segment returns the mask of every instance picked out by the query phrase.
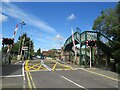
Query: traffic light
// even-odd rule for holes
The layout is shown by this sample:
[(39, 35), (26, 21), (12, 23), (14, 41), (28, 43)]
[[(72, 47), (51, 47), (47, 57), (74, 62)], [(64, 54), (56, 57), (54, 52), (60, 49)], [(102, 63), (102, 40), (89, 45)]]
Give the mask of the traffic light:
[(86, 41), (86, 45), (92, 47), (96, 46), (96, 40), (88, 40), (90, 41)]
[(92, 47), (96, 45), (96, 41), (92, 40), (91, 40), (89, 41), (88, 42), (88, 46)]
[(2, 43), (2, 44), (9, 45), (13, 44), (14, 43), (14, 39), (12, 38), (3, 38)]
[(11, 39), (8, 40), (8, 44), (13, 44), (14, 43), (14, 39), (9, 38)]

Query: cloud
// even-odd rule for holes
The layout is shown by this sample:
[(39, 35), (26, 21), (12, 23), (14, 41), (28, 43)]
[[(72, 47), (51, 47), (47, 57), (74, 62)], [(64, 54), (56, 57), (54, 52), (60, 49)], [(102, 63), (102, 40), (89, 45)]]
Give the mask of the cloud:
[(68, 16), (67, 19), (68, 20), (73, 20), (77, 17), (73, 14), (72, 14)]
[(60, 40), (63, 41), (65, 39), (63, 37), (58, 34), (59, 35), (55, 35), (57, 36), (52, 39), (58, 41)]
[(1, 2), (10, 2), (10, 0), (1, 0)]
[(43, 21), (39, 18), (27, 12), (26, 12), (22, 9), (13, 4), (9, 3), (3, 3), (3, 8), (2, 9), (3, 13), (14, 18), (18, 19), (19, 20), (24, 19), (25, 23), (35, 27), (41, 30), (46, 32), (55, 34), (56, 32), (56, 31), (53, 27), (49, 26), (46, 22)]
[(7, 21), (8, 17), (7, 16), (2, 14), (1, 12), (0, 14), (0, 23), (6, 21)]

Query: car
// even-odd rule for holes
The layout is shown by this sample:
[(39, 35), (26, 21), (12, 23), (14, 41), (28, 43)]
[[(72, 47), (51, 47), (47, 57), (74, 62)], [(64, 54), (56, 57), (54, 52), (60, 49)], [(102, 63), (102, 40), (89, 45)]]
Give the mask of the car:
[(42, 57), (37, 55), (37, 57), (36, 55), (37, 59), (40, 59)]

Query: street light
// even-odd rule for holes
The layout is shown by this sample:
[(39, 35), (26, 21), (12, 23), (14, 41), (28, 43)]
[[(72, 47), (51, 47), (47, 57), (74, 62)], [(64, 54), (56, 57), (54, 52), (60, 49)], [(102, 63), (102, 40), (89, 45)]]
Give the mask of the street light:
[[(21, 57), (20, 55), (21, 53), (20, 52), (20, 48), (22, 40), (22, 29), (24, 25), (26, 25), (23, 19), (20, 23), (21, 25), (21, 34), (19, 46), (18, 59), (22, 58)], [(21, 46), (21, 50), (22, 52), (22, 48)]]

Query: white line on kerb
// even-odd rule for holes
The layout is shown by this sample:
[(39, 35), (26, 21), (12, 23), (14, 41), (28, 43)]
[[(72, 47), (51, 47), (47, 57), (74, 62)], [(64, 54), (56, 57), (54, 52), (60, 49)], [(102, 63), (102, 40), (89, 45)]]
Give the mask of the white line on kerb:
[(81, 88), (86, 89), (84, 90), (89, 90), (84, 87), (78, 84), (67, 78), (63, 76), (61, 76), (61, 77), (70, 82)]

